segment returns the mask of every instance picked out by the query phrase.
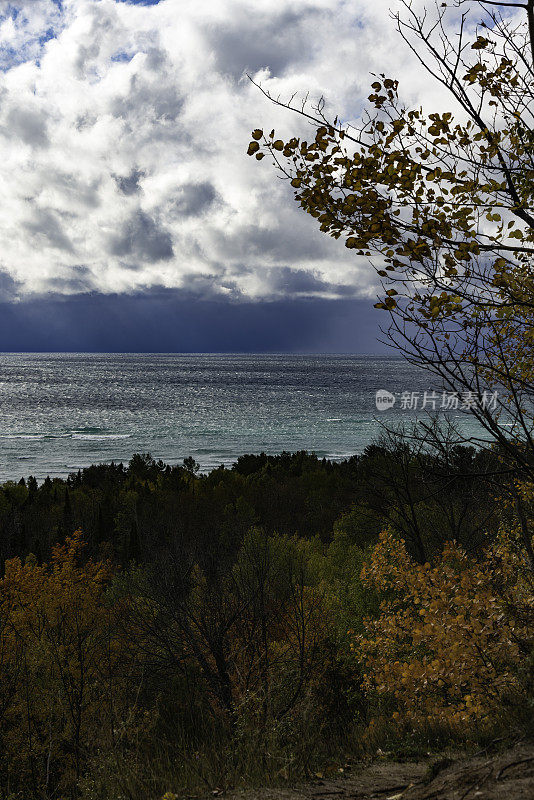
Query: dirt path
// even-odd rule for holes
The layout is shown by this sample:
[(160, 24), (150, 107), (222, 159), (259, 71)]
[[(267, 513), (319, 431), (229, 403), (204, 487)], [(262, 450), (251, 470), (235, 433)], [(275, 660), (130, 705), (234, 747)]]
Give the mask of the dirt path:
[(449, 763), (444, 759), (430, 759), (424, 762), (401, 763), (386, 761), (379, 761), (358, 771), (334, 780), (318, 780), (313, 783), (294, 788), (278, 788), (254, 790), (232, 793), (232, 800), (461, 800), (534, 800), (534, 744), (523, 744), (494, 755), (483, 753), (467, 758), (459, 758)]

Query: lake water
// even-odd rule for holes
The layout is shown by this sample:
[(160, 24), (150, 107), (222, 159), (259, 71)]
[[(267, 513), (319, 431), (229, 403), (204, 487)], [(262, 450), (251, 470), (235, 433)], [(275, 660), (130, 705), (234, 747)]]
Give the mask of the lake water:
[[(441, 390), (435, 378), (397, 358), (336, 355), (59, 354), (0, 354), (0, 481), (32, 475), (41, 480), (47, 475), (64, 476), (89, 464), (113, 460), (127, 462), (135, 452), (147, 452), (169, 463), (180, 463), (185, 456), (193, 456), (204, 471), (220, 464), (231, 465), (240, 454), (306, 450), (337, 460), (362, 451), (379, 434), (379, 419), (391, 425), (414, 420), (419, 411), (401, 407), (401, 392), (415, 392), (422, 404), (423, 393)], [(378, 412), (374, 395), (382, 388), (397, 396), (393, 408)], [(461, 410), (452, 413), (469, 433), (478, 430)]]

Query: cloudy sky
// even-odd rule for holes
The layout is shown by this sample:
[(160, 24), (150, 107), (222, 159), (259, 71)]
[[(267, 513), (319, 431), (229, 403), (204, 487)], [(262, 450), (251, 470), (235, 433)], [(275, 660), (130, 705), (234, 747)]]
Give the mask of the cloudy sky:
[(0, 0), (0, 349), (323, 350), (368, 352), (377, 349), (378, 312), (372, 312), (374, 273), (339, 243), (319, 233), (315, 222), (298, 210), (288, 184), (279, 180), (267, 159), (259, 163), (245, 155), (252, 127), (275, 127), (282, 136), (307, 130), (301, 119), (270, 104), (244, 75), (249, 72), (276, 96), (309, 91), (312, 98), (325, 94), (329, 108), (346, 120), (357, 119), (369, 90), (370, 71), (400, 75), (408, 97), (424, 102), (429, 83), (398, 38), (388, 12), (397, 0), (47, 0)]

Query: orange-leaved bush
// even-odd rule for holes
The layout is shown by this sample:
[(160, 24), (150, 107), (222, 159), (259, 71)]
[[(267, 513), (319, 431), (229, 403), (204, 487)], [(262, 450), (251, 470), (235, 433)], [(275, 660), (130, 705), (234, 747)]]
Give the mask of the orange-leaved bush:
[(352, 647), (364, 664), (364, 691), (395, 717), (416, 724), (428, 721), (460, 726), (474, 720), (483, 725), (491, 720), (491, 716), (506, 700), (519, 695), (525, 689), (521, 671), (531, 651), (534, 632), (534, 579), (523, 550), (517, 546), (515, 535), (502, 534), (477, 561), (455, 544), (447, 543), (435, 564), (418, 564), (408, 554), (404, 542), (387, 530), (381, 534), (369, 562), (362, 570), (362, 581), (366, 588), (378, 593), (381, 599), (378, 616), (365, 619), (365, 633), (355, 639)]

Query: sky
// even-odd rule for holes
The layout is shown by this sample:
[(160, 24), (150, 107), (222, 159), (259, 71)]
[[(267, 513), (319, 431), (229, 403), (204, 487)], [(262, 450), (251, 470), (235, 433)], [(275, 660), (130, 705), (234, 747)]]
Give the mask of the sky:
[(400, 77), (408, 100), (436, 104), (435, 90), (397, 34), (389, 13), (395, 0), (35, 0), (0, 1), (0, 350), (199, 351), (384, 352), (377, 326), (385, 321), (375, 309), (376, 276), (369, 264), (318, 230), (317, 223), (297, 208), (289, 183), (280, 180), (266, 158), (260, 164), (245, 154), (253, 127), (275, 128), (281, 137), (311, 133), (301, 117), (271, 104), (246, 77), (246, 72), (274, 95), (288, 99), (294, 92), (326, 97), (327, 108), (344, 120), (358, 120), (370, 91), (371, 73), (384, 71)]

